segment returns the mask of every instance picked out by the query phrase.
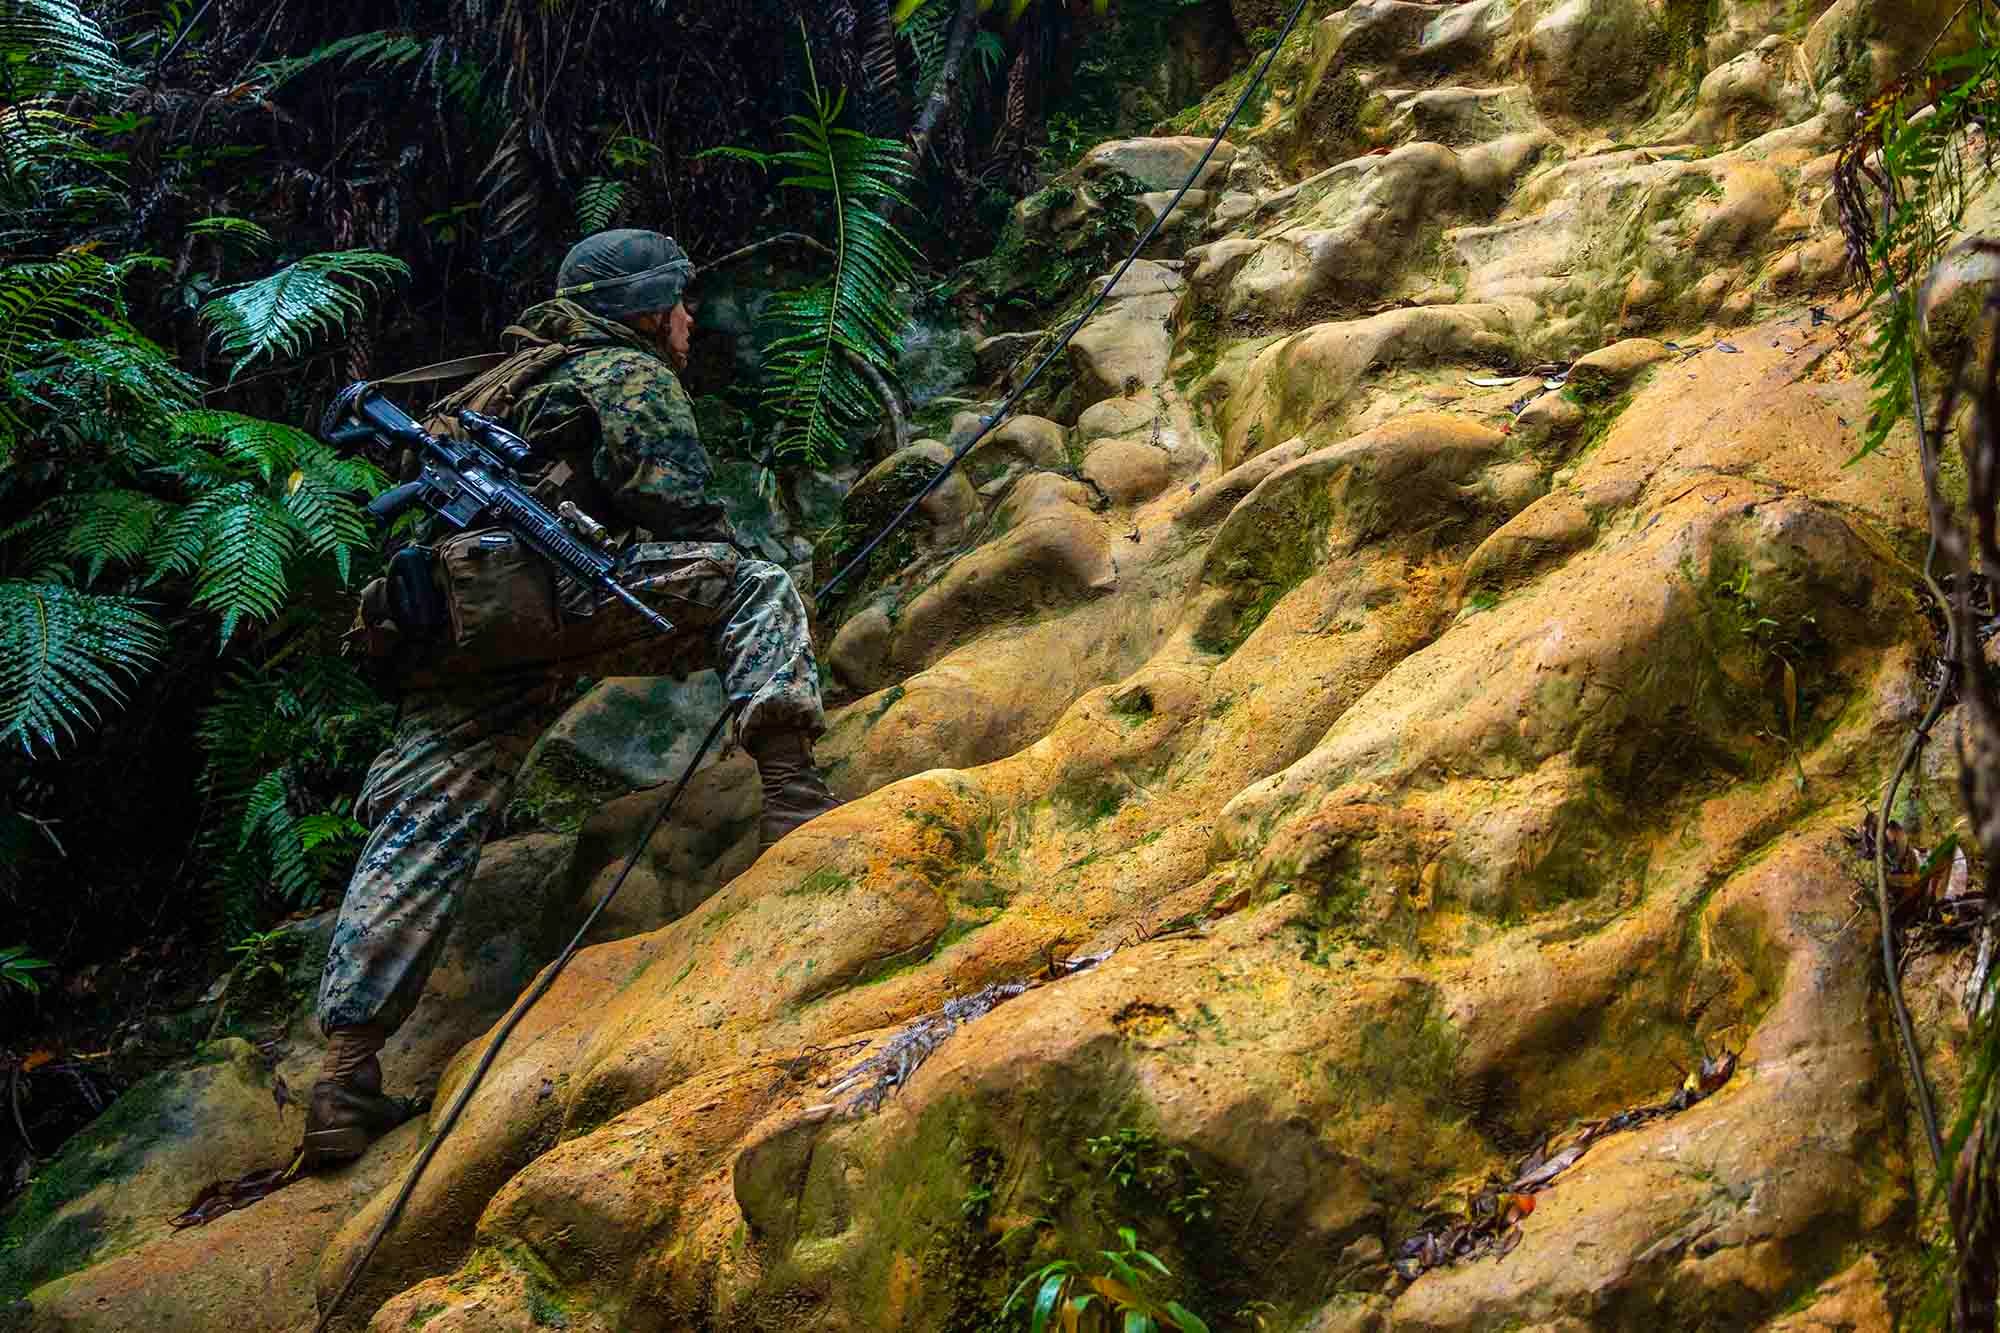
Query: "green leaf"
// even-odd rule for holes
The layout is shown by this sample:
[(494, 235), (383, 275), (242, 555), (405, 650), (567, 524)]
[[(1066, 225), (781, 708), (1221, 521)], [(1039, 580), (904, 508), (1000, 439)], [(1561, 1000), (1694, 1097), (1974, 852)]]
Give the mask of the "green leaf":
[(131, 598), (84, 593), (59, 583), (0, 580), (0, 743), (53, 753), (82, 729), (101, 721), (103, 705), (124, 703), (124, 686), (153, 664), (164, 649), (165, 637), (146, 604)]
[(1046, 1333), (1050, 1318), (1063, 1295), (1068, 1279), (1066, 1274), (1051, 1274), (1044, 1279), (1032, 1307), (1030, 1325), (1031, 1333)]
[(33, 973), (53, 968), (53, 964), (45, 960), (29, 956), (25, 945), (0, 949), (0, 977), (31, 995), (39, 994), (41, 981)]
[(119, 93), (139, 83), (138, 74), (123, 62), (114, 43), (96, 22), (68, 0), (6, 0), (0, 7), (0, 59), (9, 69), (8, 100), (52, 93)]
[(588, 180), (578, 191), (575, 203), (577, 228), (580, 235), (588, 236), (610, 226), (622, 204), (627, 187), (625, 182), (610, 178), (598, 177)]
[(1165, 1308), (1174, 1321), (1181, 1333), (1209, 1333), (1208, 1327), (1204, 1321), (1177, 1302), (1168, 1301)]
[(847, 433), (873, 421), (882, 409), (875, 386), (858, 361), (886, 378), (893, 377), (903, 320), (896, 303), (896, 290), (910, 279), (917, 251), (882, 215), (887, 209), (908, 203), (904, 191), (910, 179), (902, 144), (839, 127), (845, 96), (823, 91), (814, 76), (808, 113), (787, 117), (786, 148), (768, 157), (782, 171), (781, 186), (827, 196), (832, 224), (833, 271), (822, 284), (774, 295), (766, 309), (778, 333), (765, 350), (766, 402), (779, 420), (778, 452), (819, 466), (847, 449)]
[(219, 342), (222, 353), (233, 361), (231, 379), (259, 359), (281, 355), (295, 357), (319, 338), (344, 329), (367, 310), (360, 290), (372, 293), (392, 278), (407, 277), (410, 270), (401, 260), (372, 251), (323, 252), (300, 260), (260, 280), (234, 287), (202, 305), (198, 317)]
[(276, 243), (269, 230), (248, 219), (225, 215), (215, 215), (192, 222), (187, 229), (190, 234), (198, 236), (211, 236), (229, 246), (251, 254), (263, 253)]

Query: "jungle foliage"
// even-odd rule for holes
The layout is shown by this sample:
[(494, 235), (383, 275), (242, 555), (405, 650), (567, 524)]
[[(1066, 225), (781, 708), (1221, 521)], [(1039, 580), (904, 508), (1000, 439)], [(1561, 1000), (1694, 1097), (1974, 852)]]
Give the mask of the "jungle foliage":
[[(1991, 250), (1990, 239), (1960, 240), (1970, 201), (1996, 184), (1990, 130), (2000, 110), (2000, 9), (1988, 0), (1970, 0), (1915, 67), (1873, 99), (1835, 169), (1835, 191), (1853, 268), (1867, 286), (1874, 331), (1868, 365), (1874, 392), (1862, 453), (1874, 452), (1904, 421), (1915, 424), (1932, 536), (1924, 577), (1950, 631), (1926, 728), (1948, 702), (1963, 707), (1962, 791), (1986, 861), (1988, 878), (1980, 954), (1963, 1000), (1973, 1020), (1958, 1107), (1946, 1125), (1932, 1110), (1921, 1063), (1912, 1073), (1938, 1173), (1928, 1203), (1942, 1203), (1951, 1242), (1934, 1253), (1936, 1281), (1912, 1322), (1924, 1327), (1991, 1328), (2000, 1295), (2000, 1010), (2000, 968), (1992, 967), (1992, 948), (2000, 930), (2000, 898), (1991, 891), (1992, 868), (2000, 858), (2000, 690), (1980, 646), (1993, 627), (1991, 576), (2000, 558), (2000, 291), (1977, 265)], [(1928, 279), (1943, 267), (1971, 261), (1971, 301), (1955, 311), (1945, 301), (1926, 311)], [(1957, 440), (1964, 488), (1947, 487), (1941, 465), (1948, 440)]]
[(113, 998), (104, 965), (142, 946), (217, 963), (230, 939), (327, 900), (357, 845), (349, 802), (394, 713), (339, 654), (353, 590), (380, 557), (357, 505), (385, 479), (300, 428), (347, 379), (489, 348), (494, 333), (543, 290), (568, 244), (603, 225), (646, 225), (675, 233), (702, 263), (784, 229), (826, 239), (828, 253), (776, 270), (800, 285), (768, 306), (759, 333), (777, 332), (763, 385), (730, 386), (759, 424), (741, 446), (811, 462), (847, 446), (892, 371), (898, 309), (889, 298), (923, 248), (935, 261), (977, 249), (1021, 188), (1035, 180), (1081, 61), (1132, 15), (1156, 26), (1194, 0), (1063, 0), (987, 5), (965, 0), (580, 5), (573, 0), (371, 0), (333, 9), (218, 0), (0, 0), (0, 896), (9, 947), (56, 965), (35, 975), (74, 1014)]

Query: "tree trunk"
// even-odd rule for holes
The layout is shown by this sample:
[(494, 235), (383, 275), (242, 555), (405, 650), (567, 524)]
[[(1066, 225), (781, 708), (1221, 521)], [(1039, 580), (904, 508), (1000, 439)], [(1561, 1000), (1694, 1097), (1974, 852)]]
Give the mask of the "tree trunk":
[(971, 49), (973, 33), (977, 24), (978, 0), (959, 0), (959, 7), (938, 74), (910, 136), (908, 151), (908, 164), (913, 173), (920, 171), (935, 132), (952, 105), (966, 59)]

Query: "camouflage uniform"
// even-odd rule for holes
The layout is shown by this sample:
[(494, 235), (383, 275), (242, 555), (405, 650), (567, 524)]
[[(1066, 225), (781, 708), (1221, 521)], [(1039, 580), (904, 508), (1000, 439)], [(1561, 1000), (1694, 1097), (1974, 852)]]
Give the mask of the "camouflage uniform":
[(511, 422), (543, 455), (568, 466), (560, 496), (615, 527), (627, 524), (623, 581), (676, 625), (677, 635), (663, 639), (617, 601), (566, 588), (563, 638), (547, 662), (488, 672), (418, 672), (393, 743), (370, 767), (355, 813), (372, 830), (341, 907), (319, 996), (319, 1019), (324, 1029), (371, 1025), (394, 1030), (413, 1010), (522, 760), (534, 740), (561, 713), (561, 684), (576, 675), (659, 674), (713, 666), (739, 710), (740, 734), (786, 729), (817, 735), (825, 726), (805, 607), (784, 570), (743, 554), (721, 506), (709, 497), (710, 463), (699, 442), (689, 399), (674, 374), (631, 329), (561, 299), (533, 308), (521, 320), (526, 334), (584, 348), (523, 393)]

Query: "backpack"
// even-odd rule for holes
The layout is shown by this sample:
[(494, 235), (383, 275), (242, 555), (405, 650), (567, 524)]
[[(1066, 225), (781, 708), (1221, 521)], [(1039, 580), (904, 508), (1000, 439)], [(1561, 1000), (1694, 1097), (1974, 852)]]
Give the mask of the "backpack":
[[(371, 384), (381, 386), (433, 383), (473, 376), (465, 385), (415, 414), (425, 430), (434, 435), (462, 435), (457, 414), (466, 408), (503, 421), (510, 417), (521, 393), (585, 347), (546, 340), (517, 325), (504, 330), (502, 339), (517, 344), (516, 350), (469, 356), (375, 379)], [(401, 480), (413, 480), (418, 469), (415, 452), (406, 450), (398, 463)]]
[[(412, 655), (426, 659), (438, 675), (492, 669), (545, 656), (560, 627), (557, 591), (545, 561), (491, 529), (449, 535), (434, 546), (406, 548), (391, 561), (390, 574), (363, 587), (348, 635), (349, 651), (382, 664), (414, 665)], [(431, 383), (473, 376), (463, 387), (431, 404), (417, 417), (431, 435), (463, 435), (457, 414), (466, 408), (503, 420), (511, 414), (522, 391), (584, 348), (546, 340), (515, 325), (502, 334), (517, 350), (461, 358), (373, 380), (375, 386)], [(566, 464), (557, 463), (532, 484), (550, 503), (571, 474)], [(420, 469), (416, 451), (405, 449), (397, 464), (401, 480), (413, 480)]]

